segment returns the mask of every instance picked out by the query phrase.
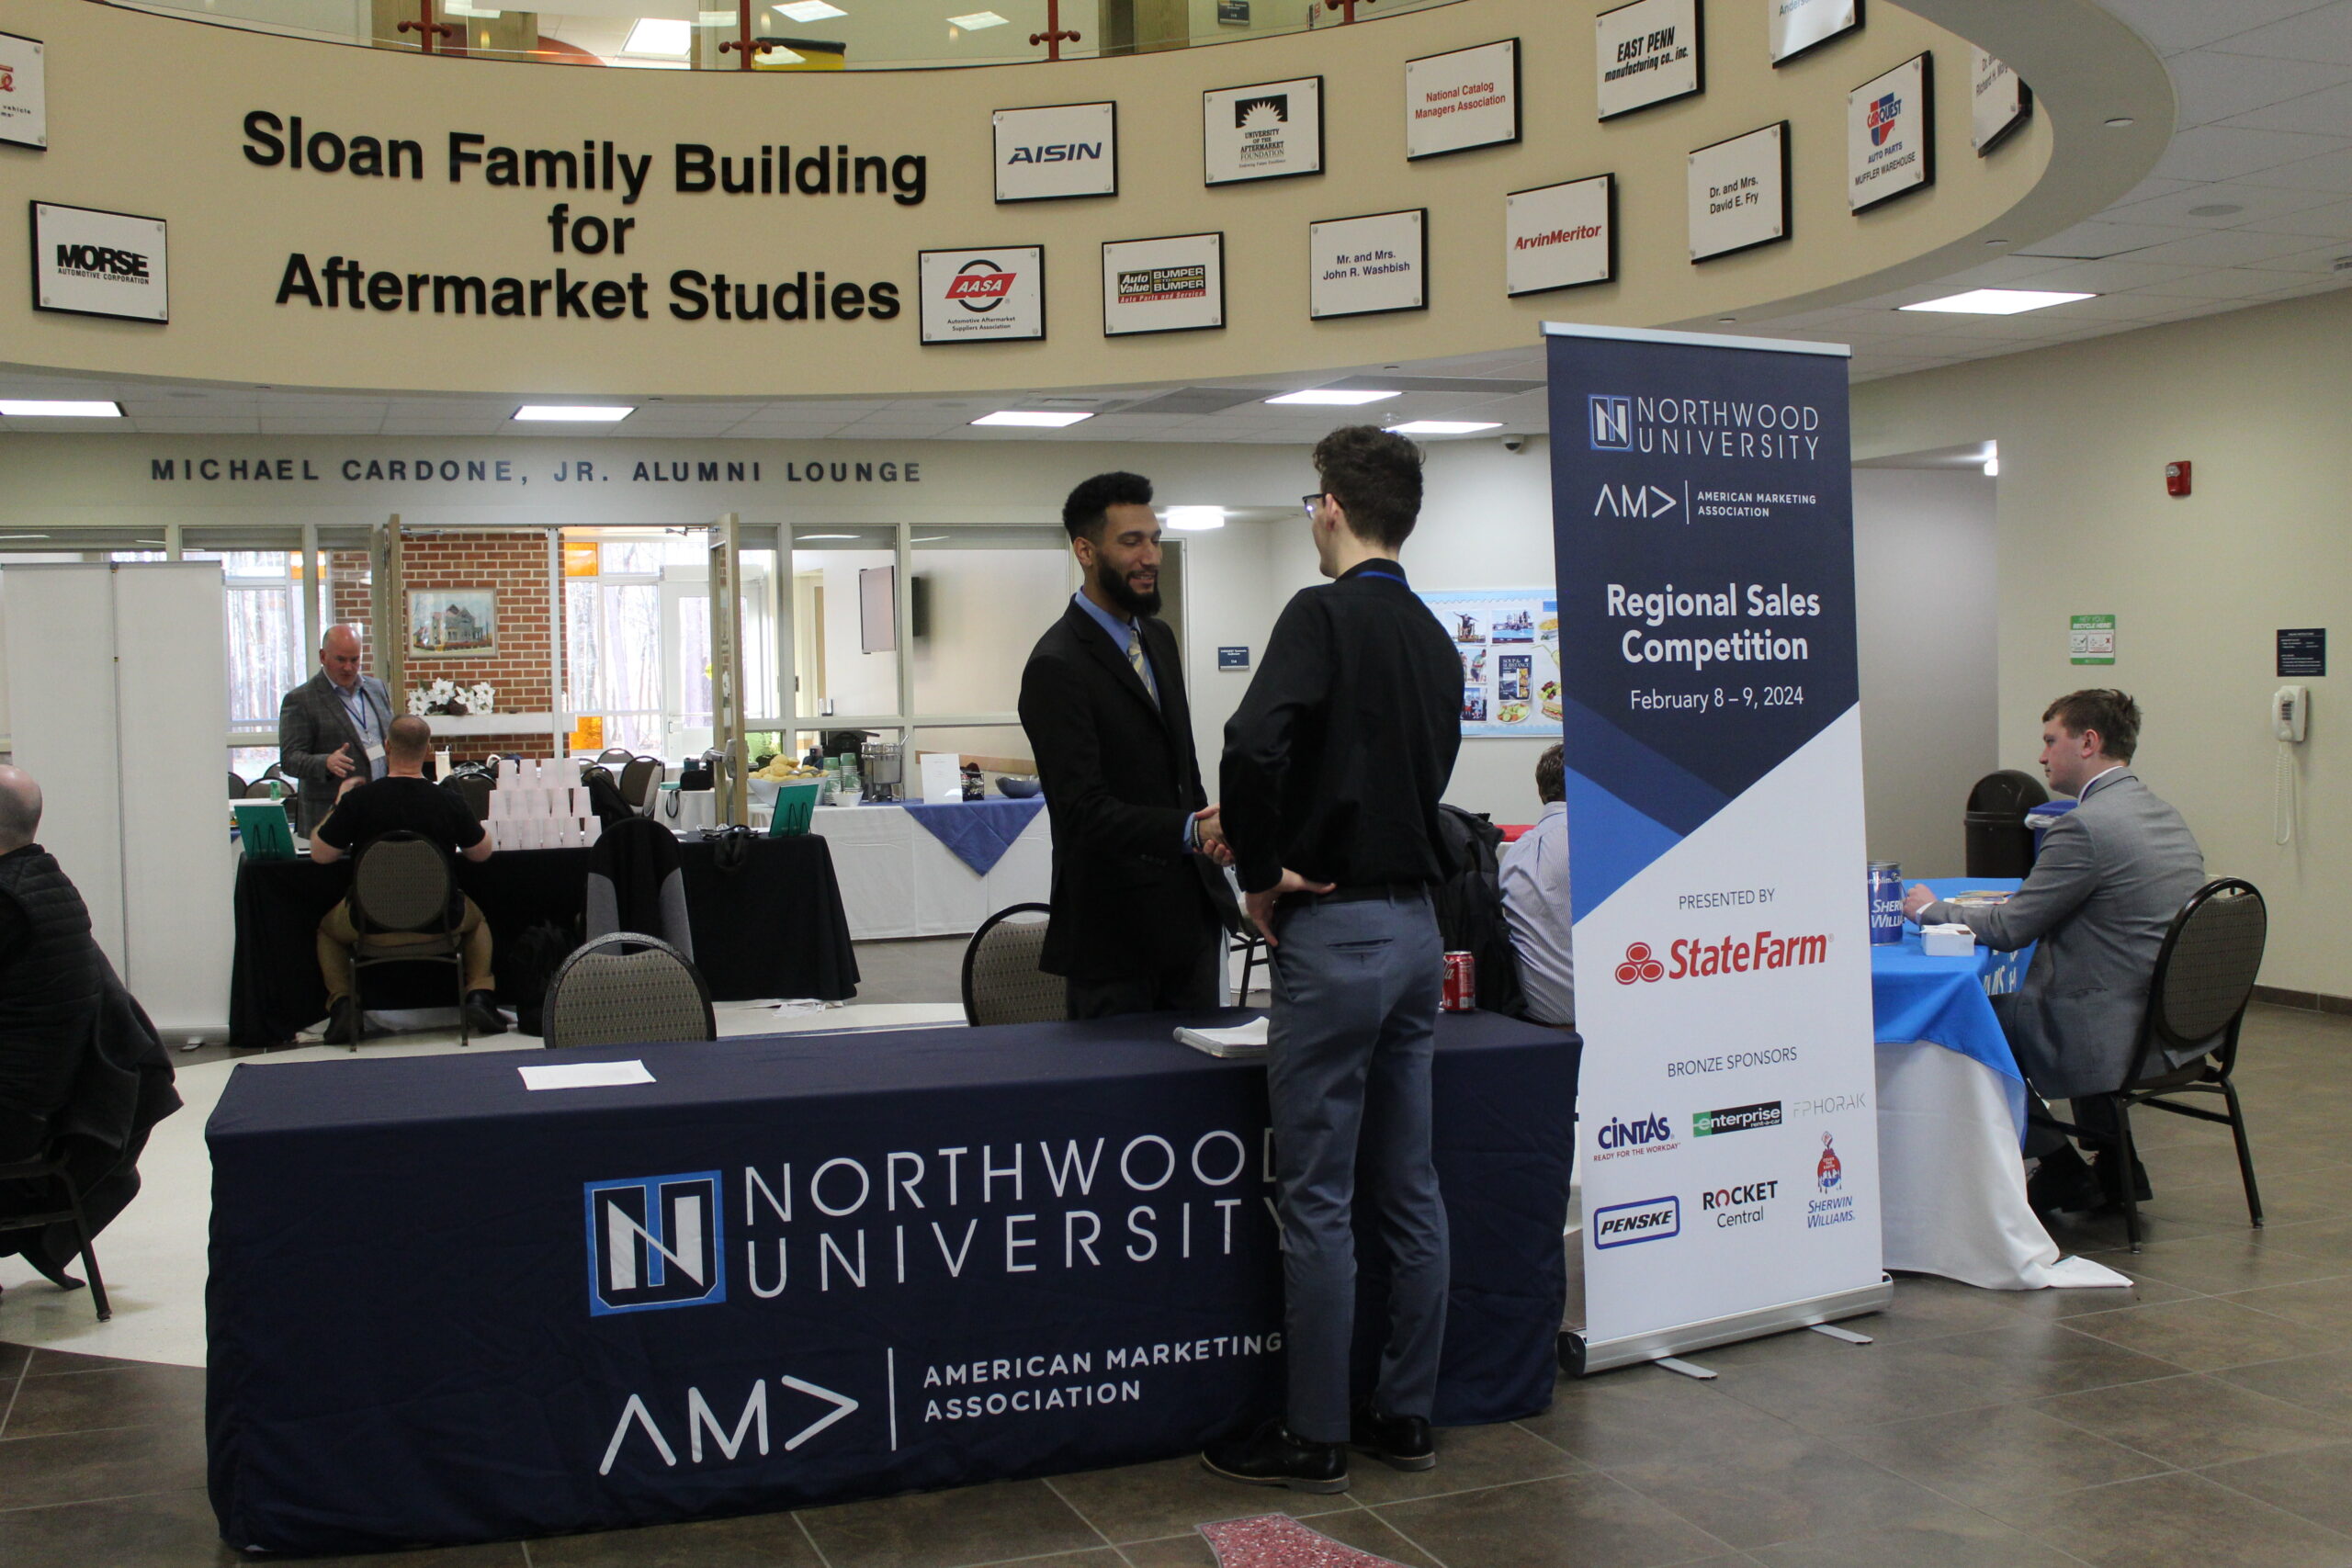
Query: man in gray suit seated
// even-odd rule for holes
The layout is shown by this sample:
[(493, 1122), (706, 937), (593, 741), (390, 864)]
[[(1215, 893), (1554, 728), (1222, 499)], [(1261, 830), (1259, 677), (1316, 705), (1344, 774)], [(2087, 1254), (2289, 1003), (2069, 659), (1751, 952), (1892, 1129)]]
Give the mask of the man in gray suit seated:
[[(2018, 992), (1994, 1000), (2028, 1083), (2044, 1100), (2072, 1100), (2075, 1122), (2089, 1133), (2113, 1133), (2117, 1123), (2111, 1100), (2133, 1071), (2156, 957), (2170, 922), (2206, 879), (2200, 849), (2178, 811), (2156, 796), (2129, 770), (2142, 722), (2138, 705), (2121, 691), (2091, 688), (2059, 698), (2044, 713), (2041, 763), (2052, 789), (2081, 802), (2048, 830), (2030, 874), (2016, 895), (1995, 908), (1961, 908), (1941, 902), (1925, 886), (1914, 886), (1905, 899), (1905, 914), (1917, 923), (1964, 923), (1989, 947), (2005, 952), (2040, 943)], [(2118, 1155), (2107, 1148), (2090, 1167), (2038, 1109), (2029, 1129), (2025, 1153), (2041, 1159), (2029, 1190), (2038, 1212), (2088, 1209), (2120, 1200), (2124, 1177)], [(2172, 1066), (2186, 1066), (2203, 1053), (2195, 1048), (2167, 1054)], [(2142, 1201), (2150, 1196), (2143, 1169), (2130, 1173)]]
[(340, 625), (326, 629), (320, 648), (320, 672), (284, 696), (278, 725), (282, 772), (300, 783), (300, 830), (307, 836), (334, 807), (344, 780), (356, 774), (363, 783), (386, 776), (385, 742), (393, 716), (385, 687), (379, 679), (360, 673), (361, 644), (355, 627)]

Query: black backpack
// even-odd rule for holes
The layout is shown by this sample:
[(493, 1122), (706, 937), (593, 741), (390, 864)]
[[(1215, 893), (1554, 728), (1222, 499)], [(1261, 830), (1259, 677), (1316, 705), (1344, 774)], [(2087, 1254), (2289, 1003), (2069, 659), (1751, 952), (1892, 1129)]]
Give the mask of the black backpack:
[(1455, 873), (1432, 889), (1434, 909), (1445, 950), (1470, 952), (1476, 962), (1476, 1000), (1480, 1010), (1524, 1018), (1526, 1008), (1516, 955), (1504, 915), (1499, 885), (1498, 849), (1503, 840), (1501, 830), (1477, 816), (1449, 805), (1440, 805), (1440, 829)]
[(512, 942), (502, 944), (496, 955), (498, 994), (516, 1009), (518, 1032), (533, 1035), (543, 1035), (542, 1012), (546, 993), (557, 971), (582, 942), (575, 930), (544, 919), (524, 930)]

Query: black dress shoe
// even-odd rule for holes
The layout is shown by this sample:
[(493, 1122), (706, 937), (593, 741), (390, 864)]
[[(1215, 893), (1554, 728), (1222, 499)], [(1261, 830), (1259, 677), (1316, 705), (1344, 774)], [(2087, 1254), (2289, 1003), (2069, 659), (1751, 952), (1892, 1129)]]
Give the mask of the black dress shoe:
[(1283, 1486), (1312, 1494), (1337, 1494), (1349, 1488), (1345, 1444), (1311, 1442), (1293, 1436), (1279, 1419), (1267, 1421), (1251, 1432), (1209, 1444), (1203, 1452), (1203, 1462), (1210, 1471), (1231, 1479), (1259, 1485)]
[(1383, 1416), (1368, 1404), (1358, 1410), (1352, 1423), (1351, 1446), (1399, 1471), (1422, 1472), (1434, 1468), (1436, 1453), (1430, 1422), (1418, 1416)]
[(62, 1291), (72, 1291), (85, 1288), (85, 1281), (65, 1272), (65, 1261), (51, 1256), (44, 1242), (38, 1242), (22, 1249), (21, 1257), (42, 1277)]
[(2054, 1213), (2096, 1212), (2108, 1201), (2097, 1174), (2071, 1146), (2043, 1157), (2027, 1182), (2030, 1206), (2037, 1215), (2046, 1217)]
[[(2092, 1158), (2091, 1167), (2105, 1202), (2109, 1206), (2120, 1207), (2123, 1197), (2120, 1177), (2121, 1158), (2118, 1152), (2103, 1150)], [(2144, 1166), (2135, 1158), (2132, 1163), (2133, 1199), (2137, 1203), (2152, 1201), (2153, 1194)]]
[(461, 1009), (469, 1035), (496, 1035), (505, 1032), (507, 1024), (496, 1006), (492, 993), (487, 990), (479, 990), (468, 994)]
[(354, 1044), (361, 1038), (359, 1017), (348, 995), (334, 999), (331, 1005), (328, 1026), (323, 1037), (325, 1043)]

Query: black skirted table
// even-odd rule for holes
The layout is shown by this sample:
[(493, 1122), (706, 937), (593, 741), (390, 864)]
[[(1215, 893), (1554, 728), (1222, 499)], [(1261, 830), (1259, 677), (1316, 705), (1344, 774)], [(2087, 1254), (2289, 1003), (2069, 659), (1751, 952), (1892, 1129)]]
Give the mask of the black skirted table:
[[(746, 864), (721, 871), (707, 842), (686, 839), (679, 846), (696, 963), (718, 1000), (805, 997), (837, 1001), (854, 996), (858, 972), (829, 848), (820, 836), (754, 840)], [(350, 861), (325, 865), (296, 861), (241, 861), (236, 885), (229, 1043), (247, 1048), (278, 1044), (323, 1018), (327, 1007), (314, 945), (318, 923), (348, 890)], [(511, 953), (523, 931), (544, 920), (571, 930), (583, 910), (591, 850), (498, 851), (483, 863), (458, 862), (458, 883), (483, 911), (498, 953)], [(391, 965), (368, 975), (365, 994), (371, 1009), (449, 1005), (453, 990), (445, 967)]]
[[(1283, 1382), (1281, 1284), (1262, 1065), (1213, 1060), (1174, 1043), (1168, 1014), (1074, 1023), (740, 1038), (707, 1043), (238, 1066), (207, 1129), (215, 1175), (208, 1308), (209, 1489), (226, 1542), (302, 1554), (481, 1541), (734, 1514), (1167, 1458), (1278, 1404)], [(1453, 1286), (1436, 1416), (1442, 1425), (1509, 1420), (1544, 1409), (1555, 1385), (1578, 1040), (1485, 1013), (1442, 1018), (1433, 1075), (1436, 1157), (1452, 1227)], [(654, 1081), (532, 1091), (517, 1068), (633, 1059)], [(1380, 1280), (1366, 1276), (1356, 1348), (1367, 1366), (1384, 1326)]]

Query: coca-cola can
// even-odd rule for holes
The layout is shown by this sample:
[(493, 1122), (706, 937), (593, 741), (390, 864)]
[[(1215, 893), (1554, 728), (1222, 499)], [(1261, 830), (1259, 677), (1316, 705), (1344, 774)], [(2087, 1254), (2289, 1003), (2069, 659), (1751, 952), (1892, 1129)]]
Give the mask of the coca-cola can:
[(1467, 951), (1450, 951), (1443, 954), (1444, 971), (1442, 1010), (1449, 1011), (1475, 1010), (1476, 1004), (1476, 965), (1474, 954)]

